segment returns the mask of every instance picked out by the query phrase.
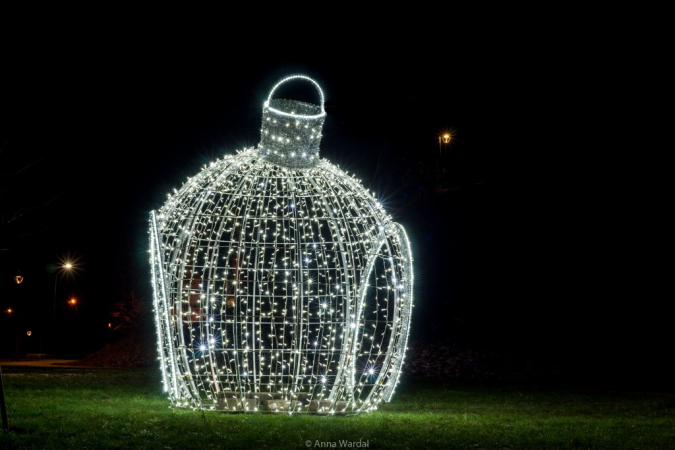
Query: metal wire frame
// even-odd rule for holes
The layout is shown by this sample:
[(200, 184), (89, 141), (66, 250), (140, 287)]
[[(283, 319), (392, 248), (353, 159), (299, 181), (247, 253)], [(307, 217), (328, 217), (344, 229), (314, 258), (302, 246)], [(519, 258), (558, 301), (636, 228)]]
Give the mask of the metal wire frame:
[[(393, 221), (375, 197), (356, 180), (326, 160), (318, 160), (318, 141), (324, 116), (322, 93), (320, 107), (294, 106), (292, 101), (272, 101), (272, 92), (263, 109), (263, 138), (259, 146), (213, 162), (174, 193), (159, 211), (151, 213), (151, 261), (159, 357), (165, 391), (175, 406), (232, 411), (273, 411), (342, 414), (374, 410), (380, 401), (390, 401), (398, 381), (406, 347), (413, 297), (412, 254), (404, 229)], [(314, 113), (294, 121), (282, 122), (296, 110)], [(299, 141), (310, 154), (294, 152), (293, 140)], [(295, 108), (289, 114), (274, 108)]]
[(372, 409), (380, 400), (390, 398), (404, 354), (412, 299), (412, 267), (408, 241), (401, 227), (392, 222), (374, 198), (362, 186), (325, 160), (315, 169), (298, 171), (272, 165), (250, 150), (216, 162), (190, 181), (152, 218), (152, 249), (158, 326), (161, 340), (160, 351), (165, 380), (175, 404), (218, 409), (218, 396), (230, 391), (243, 401), (249, 393), (279, 393), (289, 399), (306, 392), (312, 400), (345, 401), (350, 412)]

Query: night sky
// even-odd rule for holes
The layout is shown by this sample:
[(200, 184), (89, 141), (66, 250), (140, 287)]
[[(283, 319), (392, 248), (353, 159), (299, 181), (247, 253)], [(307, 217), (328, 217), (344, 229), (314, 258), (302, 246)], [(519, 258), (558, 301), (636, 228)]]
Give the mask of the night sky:
[[(109, 311), (120, 297), (133, 291), (151, 303), (148, 257), (148, 212), (161, 206), (167, 195), (214, 158), (258, 143), (262, 103), (273, 85), (284, 76), (305, 73), (324, 87), (327, 115), (320, 154), (358, 177), (380, 197), (393, 216), (409, 230), (416, 260), (416, 297), (411, 340), (442, 342), (506, 352), (521, 352), (560, 362), (591, 376), (669, 383), (672, 336), (665, 323), (664, 298), (653, 290), (633, 252), (638, 245), (616, 208), (626, 191), (605, 175), (613, 169), (604, 164), (597, 83), (586, 59), (562, 42), (510, 41), (491, 40), (489, 44), (449, 45), (443, 53), (408, 51), (393, 44), (383, 48), (369, 45), (334, 46), (326, 57), (262, 56), (259, 51), (237, 58), (212, 42), (208, 46), (107, 41), (91, 43), (68, 39), (58, 43), (44, 42), (32, 51), (15, 48), (3, 68), (0, 173), (0, 211), (5, 219), (0, 229), (0, 305), (41, 321), (51, 318), (55, 279), (47, 266), (69, 256), (77, 261), (77, 276), (57, 281), (58, 316), (74, 313), (64, 303), (71, 292), (81, 301), (76, 318), (68, 316), (82, 341), (71, 349), (75, 353), (94, 350), (105, 343)], [(447, 131), (453, 134), (452, 144), (439, 148), (438, 135)], [(12, 279), (19, 271), (26, 279), (19, 291)], [(11, 224), (6, 221), (24, 207), (24, 215)]]

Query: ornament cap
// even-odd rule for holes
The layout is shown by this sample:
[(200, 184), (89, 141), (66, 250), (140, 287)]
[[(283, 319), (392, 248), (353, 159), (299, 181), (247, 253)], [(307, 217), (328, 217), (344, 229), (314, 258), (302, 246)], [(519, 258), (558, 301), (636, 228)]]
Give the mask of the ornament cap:
[[(261, 134), (261, 140), (258, 149), (260, 155), (272, 163), (291, 168), (307, 168), (316, 165), (319, 160), (319, 149), (323, 124), (325, 119), (324, 98), (322, 90), (316, 81), (304, 75), (295, 75), (283, 79), (274, 86), (263, 106)], [(316, 105), (295, 100), (279, 99), (272, 98), (276, 90), (284, 83), (298, 79), (307, 81), (313, 84), (319, 93), (320, 103)]]

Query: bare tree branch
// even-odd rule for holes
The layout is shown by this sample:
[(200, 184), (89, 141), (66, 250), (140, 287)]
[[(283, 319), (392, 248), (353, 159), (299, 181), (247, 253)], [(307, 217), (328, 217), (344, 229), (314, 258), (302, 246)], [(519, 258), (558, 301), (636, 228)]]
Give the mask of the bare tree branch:
[(49, 204), (53, 202), (62, 196), (66, 193), (66, 190), (55, 197), (40, 205), (32, 206), (34, 207), (28, 208), (22, 207), (21, 209), (14, 213), (13, 217), (6, 223), (10, 223), (20, 218), (25, 214), (40, 208), (44, 207)]
[[(5, 140), (0, 149), (1, 160), (9, 159), (6, 164), (2, 164), (4, 169), (10, 172), (0, 176), (0, 197), (2, 201), (0, 205), (0, 239), (4, 244), (0, 252), (5, 252), (12, 249), (3, 247), (8, 246), (12, 247), (18, 244), (18, 240), (46, 231), (50, 228), (44, 226), (45, 220), (25, 221), (26, 216), (44, 208), (61, 198), (67, 191), (55, 193), (44, 190), (37, 190), (33, 189), (36, 180), (43, 180), (42, 168), (45, 168), (43, 163), (40, 168), (36, 169), (45, 159), (45, 157), (39, 157), (27, 163), (16, 158), (8, 157), (6, 150), (9, 140)], [(15, 170), (16, 164), (23, 164), (20, 168)]]

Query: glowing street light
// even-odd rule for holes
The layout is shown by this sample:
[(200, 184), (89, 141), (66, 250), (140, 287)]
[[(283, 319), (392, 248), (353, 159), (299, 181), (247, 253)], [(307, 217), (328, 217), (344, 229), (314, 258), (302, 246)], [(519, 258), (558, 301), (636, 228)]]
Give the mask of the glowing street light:
[(53, 318), (55, 319), (56, 304), (57, 282), (59, 273), (64, 271), (69, 271), (73, 269), (74, 267), (72, 263), (70, 262), (66, 262), (60, 266), (60, 270), (55, 273), (55, 286), (54, 290), (53, 307)]
[(452, 138), (451, 134), (449, 133), (445, 133), (441, 135), (439, 135), (439, 156), (441, 153), (442, 144), (449, 144)]
[(74, 297), (71, 297), (68, 301), (68, 305), (72, 308), (70, 309), (74, 309), (75, 315), (77, 315), (78, 309), (78, 299)]

